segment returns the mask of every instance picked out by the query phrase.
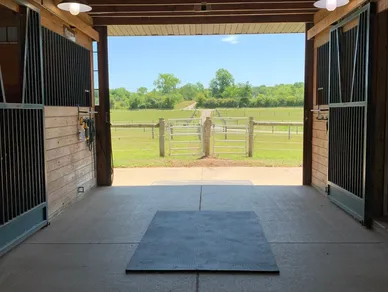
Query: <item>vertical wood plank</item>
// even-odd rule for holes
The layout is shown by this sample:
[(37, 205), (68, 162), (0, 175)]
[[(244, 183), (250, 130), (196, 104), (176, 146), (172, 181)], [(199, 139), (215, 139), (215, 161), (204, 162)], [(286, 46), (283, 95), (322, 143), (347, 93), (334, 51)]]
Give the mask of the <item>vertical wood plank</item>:
[(373, 121), (368, 130), (372, 130), (373, 143), (370, 148), (373, 152), (372, 157), (372, 174), (374, 182), (372, 186), (373, 190), (373, 213), (376, 218), (384, 215), (384, 198), (388, 193), (388, 157), (386, 147), (388, 144), (388, 120), (386, 115), (388, 104), (386, 101), (387, 93), (387, 80), (388, 74), (387, 70), (388, 61), (387, 57), (388, 39), (388, 12), (386, 11), (375, 15), (374, 32), (371, 36), (372, 42), (375, 46), (371, 52), (373, 54), (372, 58), (373, 74), (372, 93), (370, 97), (370, 105), (368, 115), (372, 115)]
[(303, 185), (311, 185), (312, 173), (312, 113), (311, 111), (313, 107), (313, 95), (314, 87), (313, 89), (314, 81), (314, 40), (307, 40), (307, 31), (313, 27), (313, 23), (305, 23), (305, 72), (304, 95), (304, 124), (303, 147)]
[(98, 114), (96, 114), (96, 131), (97, 169), (97, 183), (101, 186), (108, 186), (112, 185), (113, 179), (112, 150), (111, 139), (110, 116), (109, 84), (108, 55), (108, 42), (107, 27), (105, 26), (95, 27), (100, 36), (100, 40), (98, 44), (98, 61), (99, 83), (99, 106), (97, 110)]

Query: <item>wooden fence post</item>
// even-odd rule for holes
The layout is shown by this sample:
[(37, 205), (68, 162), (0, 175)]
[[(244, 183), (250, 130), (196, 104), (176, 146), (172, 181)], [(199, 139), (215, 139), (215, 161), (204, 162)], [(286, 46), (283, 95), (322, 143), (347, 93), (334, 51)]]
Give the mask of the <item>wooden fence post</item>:
[(210, 143), (211, 133), (212, 121), (210, 117), (206, 117), (206, 120), (203, 126), (203, 148), (204, 156), (206, 157), (210, 156)]
[(289, 124), (288, 133), (288, 139), (291, 139), (291, 127)]
[(164, 118), (160, 118), (159, 121), (159, 145), (160, 157), (165, 157), (165, 122)]
[(253, 156), (253, 152), (254, 138), (254, 119), (255, 118), (251, 117), (249, 119), (249, 126), (248, 131), (249, 137), (248, 144), (248, 156), (251, 157)]
[(152, 139), (156, 138), (155, 137), (154, 132), (154, 128), (155, 128), (153, 124), (152, 129)]

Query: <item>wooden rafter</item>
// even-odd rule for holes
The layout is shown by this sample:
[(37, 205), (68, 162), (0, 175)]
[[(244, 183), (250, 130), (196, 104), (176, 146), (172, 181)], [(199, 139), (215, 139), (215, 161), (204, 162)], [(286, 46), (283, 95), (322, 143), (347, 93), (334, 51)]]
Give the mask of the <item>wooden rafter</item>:
[(19, 12), (19, 5), (16, 3), (12, 1), (4, 0), (0, 0), (0, 7), (3, 6), (16, 12)]
[(106, 17), (120, 18), (124, 17), (128, 18), (135, 17), (135, 18), (142, 17), (153, 17), (157, 18), (162, 17), (200, 17), (207, 16), (205, 17), (216, 16), (235, 16), (239, 15), (250, 16), (257, 16), (280, 15), (314, 15), (314, 11), (292, 11), (280, 12), (276, 13), (271, 10), (264, 11), (260, 10), (258, 11), (251, 11), (247, 12), (243, 11), (227, 12), (226, 11), (220, 12), (210, 12), (206, 13), (190, 12), (183, 12), (179, 13), (173, 12), (158, 13), (154, 14), (146, 13), (135, 13), (137, 14), (129, 13), (125, 13), (115, 14), (117, 13), (99, 14), (94, 16), (95, 18)]
[(177, 24), (197, 24), (238, 23), (257, 23), (290, 22), (313, 22), (313, 14), (277, 14), (279, 13), (271, 15), (239, 15), (217, 16), (212, 15), (210, 16), (190, 16), (184, 17), (180, 16), (174, 17), (100, 17), (94, 18), (94, 26), (119, 25), (154, 25)]
[(180, 13), (183, 12), (196, 12), (200, 13), (217, 12), (226, 12), (243, 11), (247, 12), (254, 11), (301, 11), (303, 10), (316, 12), (318, 10), (310, 3), (283, 3), (279, 4), (265, 3), (256, 3), (252, 4), (216, 4), (210, 6), (209, 10), (205, 11), (200, 11), (200, 4), (196, 5), (175, 5), (153, 6), (95, 6), (89, 14), (93, 16), (97, 14), (122, 13), (129, 13), (133, 14), (140, 13), (148, 13), (152, 14), (170, 12)]
[(362, 5), (366, 2), (368, 1), (364, 0), (352, 0), (348, 5), (341, 7), (340, 7), (331, 13), (329, 14), (317, 23), (307, 32), (308, 39), (310, 39), (314, 37), (326, 29), (331, 25), (345, 16)]
[(197, 5), (203, 2), (210, 4), (249, 4), (268, 3), (272, 4), (281, 3), (314, 3), (314, 0), (241, 0), (237, 1), (231, 0), (214, 0), (204, 1), (198, 0), (200, 1), (190, 0), (90, 0), (89, 3), (92, 6), (156, 6), (173, 5), (171, 4), (178, 5)]

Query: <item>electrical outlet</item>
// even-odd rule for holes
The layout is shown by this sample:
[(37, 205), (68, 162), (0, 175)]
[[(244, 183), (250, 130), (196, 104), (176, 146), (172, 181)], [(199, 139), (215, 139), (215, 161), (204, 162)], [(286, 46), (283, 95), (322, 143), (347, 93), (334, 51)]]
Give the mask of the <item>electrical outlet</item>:
[(84, 191), (84, 187), (78, 187), (78, 193), (84, 193), (85, 189)]

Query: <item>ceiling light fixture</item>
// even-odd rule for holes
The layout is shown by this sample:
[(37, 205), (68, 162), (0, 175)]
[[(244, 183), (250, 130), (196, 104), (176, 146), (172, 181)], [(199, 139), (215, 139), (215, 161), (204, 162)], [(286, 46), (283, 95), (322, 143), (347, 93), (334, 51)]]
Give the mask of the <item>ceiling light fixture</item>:
[(77, 15), (81, 12), (88, 12), (92, 10), (92, 7), (84, 0), (62, 0), (57, 6), (59, 9), (70, 12), (73, 15)]
[(323, 9), (327, 9), (329, 11), (333, 11), (338, 7), (344, 6), (348, 4), (349, 2), (349, 0), (318, 0), (320, 1), (316, 1), (314, 4), (315, 7)]

